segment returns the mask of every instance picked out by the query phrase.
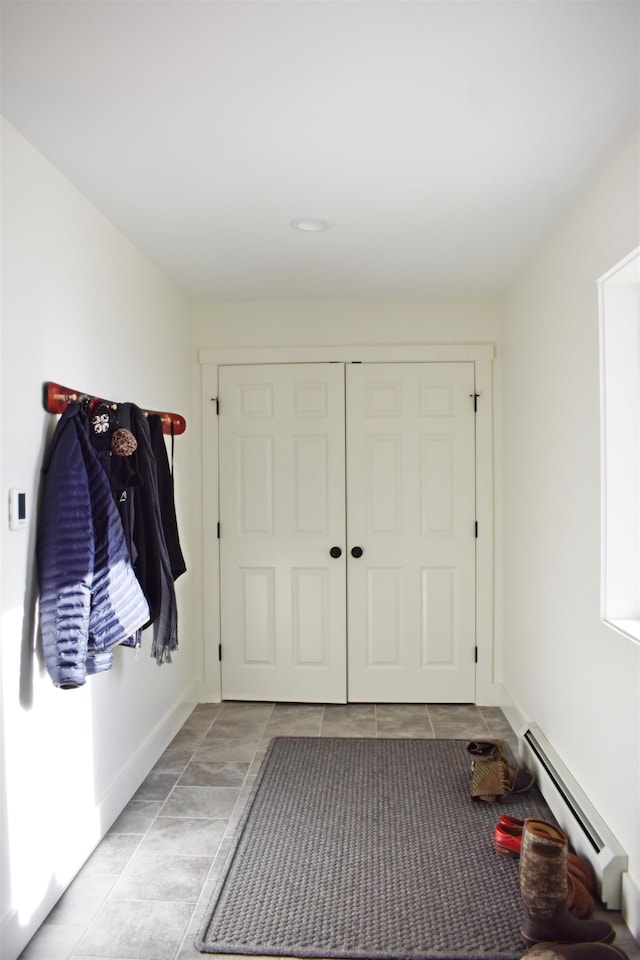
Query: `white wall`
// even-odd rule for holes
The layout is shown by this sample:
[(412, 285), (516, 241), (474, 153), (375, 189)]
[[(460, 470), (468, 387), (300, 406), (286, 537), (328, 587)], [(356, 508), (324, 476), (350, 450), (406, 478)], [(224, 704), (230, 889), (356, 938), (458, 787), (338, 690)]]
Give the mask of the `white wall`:
[(497, 341), (500, 332), (501, 304), (500, 299), (485, 298), (481, 299), (358, 301), (354, 300), (332, 301), (283, 301), (207, 303), (196, 305), (193, 310), (193, 348), (304, 346), (338, 346), (346, 344), (475, 343)]
[[(191, 382), (188, 303), (66, 180), (8, 125), (3, 125), (2, 304), (2, 399), (1, 632), (0, 661), (2, 692), (1, 820), (2, 886), (0, 909), (3, 960), (15, 958), (147, 772), (195, 702), (198, 579), (194, 574), (191, 464), (197, 433), (190, 422)], [(65, 691), (54, 688), (44, 669), (38, 643), (34, 567), (35, 510), (43, 452), (55, 419), (42, 409), (42, 383), (49, 379), (105, 397), (184, 414), (189, 422), (186, 433), (176, 439), (176, 495), (182, 544), (190, 572), (177, 581), (180, 646), (172, 664), (158, 667), (150, 657), (150, 636), (147, 630), (137, 662), (132, 650), (116, 649), (112, 671), (90, 678), (82, 689)], [(30, 521), (26, 529), (9, 531), (7, 519), (8, 488), (26, 490)]]
[(636, 936), (640, 936), (640, 817), (640, 647), (600, 622), (600, 440), (598, 278), (639, 244), (639, 173), (638, 132), (636, 127), (623, 136), (588, 191), (551, 234), (508, 294), (503, 338), (504, 678), (508, 706), (522, 719), (536, 721), (630, 856), (630, 876), (624, 880), (629, 924)]

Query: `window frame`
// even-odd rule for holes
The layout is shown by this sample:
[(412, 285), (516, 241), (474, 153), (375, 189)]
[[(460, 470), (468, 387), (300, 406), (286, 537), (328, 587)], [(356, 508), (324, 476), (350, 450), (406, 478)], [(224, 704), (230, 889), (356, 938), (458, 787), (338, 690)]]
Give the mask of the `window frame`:
[(626, 256), (599, 279), (601, 436), (601, 620), (609, 627), (640, 644), (640, 246)]

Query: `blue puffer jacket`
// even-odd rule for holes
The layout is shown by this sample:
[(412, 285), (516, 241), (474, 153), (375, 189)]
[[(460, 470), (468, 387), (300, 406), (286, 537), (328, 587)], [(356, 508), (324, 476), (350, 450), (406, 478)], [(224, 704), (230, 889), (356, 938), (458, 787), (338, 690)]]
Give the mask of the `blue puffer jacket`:
[(112, 661), (112, 648), (137, 632), (149, 619), (148, 605), (132, 568), (118, 511), (112, 496), (107, 476), (90, 441), (87, 415), (78, 403), (67, 408), (57, 425), (44, 469), (43, 492), (38, 526), (37, 557), (40, 588), (40, 619), (45, 662), (55, 686), (70, 688), (85, 684), (86, 675), (109, 669)]

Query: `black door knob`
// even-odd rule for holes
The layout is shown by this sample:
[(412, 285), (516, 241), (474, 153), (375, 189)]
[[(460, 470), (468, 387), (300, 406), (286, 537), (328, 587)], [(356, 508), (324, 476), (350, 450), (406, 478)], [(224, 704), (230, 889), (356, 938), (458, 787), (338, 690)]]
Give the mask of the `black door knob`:
[(363, 554), (363, 550), (360, 546), (355, 546), (351, 549), (351, 553), (352, 557), (356, 558), (360, 558)]
[(341, 555), (342, 551), (340, 547), (339, 546), (335, 546), (330, 549), (330, 556), (333, 558), (339, 558)]

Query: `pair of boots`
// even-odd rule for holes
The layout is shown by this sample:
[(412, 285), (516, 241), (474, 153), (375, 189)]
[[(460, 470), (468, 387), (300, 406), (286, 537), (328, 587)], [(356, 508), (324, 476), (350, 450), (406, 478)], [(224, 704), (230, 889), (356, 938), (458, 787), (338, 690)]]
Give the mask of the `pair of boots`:
[[(568, 859), (568, 891), (567, 906), (571, 914), (583, 919), (589, 918), (594, 908), (594, 896), (596, 892), (595, 877), (590, 863), (569, 850), (567, 855)], [(521, 851), (524, 820), (502, 813), (494, 829), (494, 845), (496, 852), (504, 856), (519, 858)], [(556, 831), (556, 827), (548, 826), (542, 821), (536, 821), (540, 829)]]
[(472, 759), (471, 766), (472, 773), (471, 792), (472, 799), (492, 803), (512, 793), (521, 793), (531, 788), (535, 781), (534, 775), (524, 768), (515, 768), (508, 763), (505, 753), (503, 741), (494, 739), (467, 741), (466, 748)]
[(568, 843), (566, 835), (556, 826), (545, 821), (526, 819), (523, 825), (520, 865), (520, 887), (524, 910), (524, 915), (521, 933), (527, 943), (538, 945), (526, 954), (527, 960), (615, 960), (626, 956), (618, 948), (607, 946), (615, 939), (615, 933), (609, 922), (602, 920), (580, 919), (570, 913), (567, 905), (568, 893)]
[[(521, 932), (526, 942), (534, 946), (526, 955), (527, 960), (628, 960), (625, 953), (618, 948), (608, 945), (615, 939), (615, 932), (607, 921), (582, 918), (569, 912), (570, 877), (576, 873), (569, 870), (568, 838), (557, 826), (540, 820), (528, 819), (522, 823), (522, 840), (520, 850), (520, 885), (524, 914)], [(501, 740), (488, 739), (468, 741), (466, 747), (472, 759), (471, 795), (473, 799), (492, 803), (511, 793), (522, 793), (534, 785), (534, 776), (524, 768), (517, 769), (508, 763)], [(592, 905), (587, 902), (583, 912), (590, 912)]]

